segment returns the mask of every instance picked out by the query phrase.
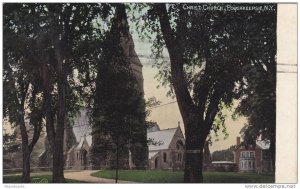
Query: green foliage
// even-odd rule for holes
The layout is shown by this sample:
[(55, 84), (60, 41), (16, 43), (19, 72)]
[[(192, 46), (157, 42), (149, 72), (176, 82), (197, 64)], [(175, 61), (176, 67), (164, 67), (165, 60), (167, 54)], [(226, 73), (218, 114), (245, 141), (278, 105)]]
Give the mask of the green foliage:
[[(42, 64), (48, 64), (51, 75), (50, 82), (52, 86), (57, 85), (56, 61), (54, 57), (54, 48), (53, 35), (58, 33), (62, 42), (62, 46), (64, 67), (67, 77), (66, 96), (67, 114), (70, 118), (75, 115), (78, 109), (84, 105), (84, 96), (85, 88), (82, 87), (84, 83), (78, 83), (78, 76), (76, 71), (82, 73), (85, 69), (86, 80), (81, 82), (90, 82), (89, 77), (93, 77), (88, 70), (90, 70), (89, 63), (98, 60), (99, 50), (99, 45), (101, 41), (102, 30), (95, 28), (95, 22), (107, 17), (108, 5), (95, 4), (59, 3), (46, 4), (44, 3), (32, 4), (28, 3), (16, 4), (5, 4), (4, 9), (4, 50), (4, 54), (8, 62), (11, 56), (15, 56), (14, 61), (16, 61), (29, 71), (29, 73), (37, 78), (35, 81), (40, 90), (42, 86), (42, 82), (40, 69)], [(55, 87), (52, 87), (53, 97), (52, 105), (56, 106), (56, 92)]]
[[(263, 17), (259, 17), (259, 15), (253, 15), (251, 18), (257, 20), (255, 24), (250, 25), (249, 38), (248, 40), (253, 39), (252, 42), (248, 46), (250, 56), (247, 58), (254, 57), (250, 60), (251, 64), (246, 65), (243, 70), (244, 76), (244, 86), (241, 86), (239, 92), (243, 97), (236, 111), (236, 115), (242, 115), (248, 117), (248, 122), (241, 131), (246, 143), (252, 143), (261, 135), (266, 138), (271, 140), (271, 148), (274, 149), (276, 126), (276, 55), (277, 51), (276, 32), (276, 21), (277, 17), (276, 12), (263, 13)], [(254, 28), (259, 28), (259, 33), (254, 33)], [(251, 37), (257, 35), (258, 37), (255, 38)], [(275, 152), (273, 150), (273, 156), (275, 156)]]
[(232, 146), (231, 148), (225, 149), (227, 150), (214, 151), (212, 154), (212, 161), (232, 161), (232, 162), (234, 161), (233, 148)]
[(21, 147), (21, 144), (16, 142), (16, 135), (15, 133), (11, 134), (4, 133), (3, 136), (3, 154), (10, 153), (12, 153), (20, 151)]
[[(252, 70), (255, 65), (259, 65), (260, 69), (264, 67), (273, 67), (276, 62), (270, 61), (270, 57), (275, 57), (276, 47), (272, 46), (276, 40), (274, 36), (276, 32), (274, 27), (277, 21), (271, 18), (276, 14), (276, 9), (269, 11), (207, 11), (203, 12), (183, 9), (184, 4), (175, 3), (166, 5), (171, 27), (170, 35), (174, 40), (174, 50), (181, 54), (177, 57), (183, 58), (179, 60), (183, 70), (185, 83), (193, 99), (194, 103), (201, 114), (203, 109), (207, 112), (211, 103), (214, 107), (222, 102), (227, 106), (231, 105), (233, 99), (238, 99), (244, 96), (249, 83), (247, 75), (255, 76), (259, 74), (259, 70)], [(162, 86), (169, 87), (168, 95), (174, 95), (173, 85), (177, 85), (171, 81), (172, 76), (170, 62), (164, 59), (165, 53), (164, 52), (165, 44), (158, 18), (160, 13), (155, 4), (147, 4), (147, 11), (140, 17), (148, 23), (138, 26), (152, 35), (148, 38), (153, 41), (152, 48), (153, 57), (157, 59), (154, 65), (159, 71), (156, 77)], [(224, 122), (224, 116), (219, 112), (212, 130), (221, 129)], [(208, 5), (216, 5), (225, 7), (232, 4), (205, 4)], [(175, 57), (170, 57), (172, 59), (176, 61)], [(267, 76), (261, 77), (266, 80)], [(191, 6), (201, 4), (193, 4), (192, 2)], [(265, 113), (269, 111), (263, 110)]]
[(96, 158), (98, 152), (104, 154), (115, 153), (115, 148), (118, 148), (120, 153), (128, 153), (129, 146), (134, 146), (131, 150), (134, 163), (138, 166), (138, 161), (134, 162), (136, 158), (142, 160), (147, 160), (146, 127), (145, 117), (146, 119), (145, 102), (142, 89), (140, 89), (132, 67), (131, 66), (130, 57), (124, 52), (131, 49), (123, 49), (122, 42), (122, 38), (130, 39), (125, 8), (123, 4), (116, 4), (116, 12), (112, 20), (110, 31), (106, 34), (101, 47), (101, 54), (96, 66), (97, 77), (95, 83), (95, 93), (92, 94), (92, 105), (91, 120), (93, 127), (93, 135), (94, 135), (92, 156)]

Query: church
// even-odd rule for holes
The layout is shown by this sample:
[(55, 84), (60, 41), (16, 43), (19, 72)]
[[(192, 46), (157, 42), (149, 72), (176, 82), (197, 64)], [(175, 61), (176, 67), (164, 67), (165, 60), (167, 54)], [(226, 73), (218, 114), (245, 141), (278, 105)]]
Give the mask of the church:
[[(148, 145), (149, 152), (148, 155), (148, 169), (175, 170), (184, 170), (184, 159), (185, 139), (180, 126), (173, 128), (163, 129), (161, 130), (157, 124), (156, 126), (148, 129), (147, 132)], [(82, 110), (80, 114), (76, 119), (74, 123), (73, 130), (77, 141), (76, 145), (72, 146), (67, 152), (66, 157), (66, 169), (81, 170), (89, 169), (93, 169), (91, 158), (92, 139), (91, 130), (88, 123), (87, 110)], [(129, 169), (135, 169), (135, 168), (130, 151), (129, 153), (128, 165), (122, 167), (126, 167)], [(109, 168), (109, 166), (104, 167), (103, 168)]]
[(184, 170), (184, 159), (185, 141), (184, 136), (179, 125), (178, 127), (161, 130), (157, 127), (151, 130), (148, 129), (147, 136), (148, 140), (153, 141), (152, 143), (148, 144), (149, 152), (149, 169), (153, 169), (174, 170)]

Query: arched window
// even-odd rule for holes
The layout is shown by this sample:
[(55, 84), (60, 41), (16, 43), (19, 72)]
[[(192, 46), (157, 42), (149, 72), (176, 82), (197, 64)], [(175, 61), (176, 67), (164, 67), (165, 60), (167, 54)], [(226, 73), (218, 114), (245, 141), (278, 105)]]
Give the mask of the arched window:
[(182, 141), (180, 139), (178, 142), (177, 140), (176, 147), (177, 150), (184, 149), (184, 145)]
[(178, 153), (177, 160), (178, 161), (180, 161), (181, 163), (182, 159), (182, 153)]
[(158, 157), (156, 158), (155, 159), (155, 169), (159, 168), (158, 167), (159, 159)]
[(167, 160), (167, 155), (164, 151), (163, 156), (163, 161), (166, 162)]

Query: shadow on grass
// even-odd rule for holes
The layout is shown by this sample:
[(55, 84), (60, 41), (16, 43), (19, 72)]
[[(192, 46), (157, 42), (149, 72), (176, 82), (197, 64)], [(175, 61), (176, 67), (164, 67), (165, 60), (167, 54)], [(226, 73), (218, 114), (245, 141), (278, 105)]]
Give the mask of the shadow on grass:
[[(38, 184), (45, 183), (52, 183), (52, 175), (41, 175), (39, 176), (32, 176), (31, 179), (31, 183), (40, 183)], [(18, 176), (3, 176), (3, 183), (21, 183), (21, 175), (16, 175)], [(66, 183), (86, 183), (86, 182), (75, 180), (70, 179), (66, 179)]]
[[(143, 183), (183, 183), (183, 179), (184, 173), (181, 171), (172, 171), (150, 170), (119, 170), (119, 180), (138, 182)], [(204, 183), (274, 183), (274, 175), (266, 175), (250, 173), (246, 173), (224, 172), (204, 172)], [(114, 179), (115, 177), (115, 170), (105, 170), (90, 174), (93, 176), (105, 178)]]

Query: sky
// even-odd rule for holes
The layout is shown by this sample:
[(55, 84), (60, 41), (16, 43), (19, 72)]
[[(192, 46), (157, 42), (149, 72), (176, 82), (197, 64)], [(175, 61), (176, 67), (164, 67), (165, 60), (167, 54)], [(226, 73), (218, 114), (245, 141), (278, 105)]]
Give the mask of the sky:
[[(151, 45), (149, 42), (140, 40), (136, 33), (133, 32), (133, 38), (135, 45), (135, 50), (140, 58), (140, 60), (143, 65), (144, 88), (145, 96), (146, 100), (153, 96), (159, 101), (161, 101), (161, 105), (168, 104), (168, 105), (161, 106), (153, 109), (152, 110), (148, 120), (156, 121), (161, 129), (173, 128), (178, 126), (178, 122), (180, 122), (180, 126), (184, 134), (184, 128), (182, 119), (176, 101), (175, 103), (167, 104), (177, 100), (166, 96), (166, 94), (169, 89), (163, 87), (157, 88), (158, 82), (154, 77), (158, 72), (157, 68), (152, 67), (154, 60), (150, 58), (151, 52)], [(215, 140), (217, 139), (213, 133), (212, 136), (212, 145), (209, 147), (211, 152), (218, 150), (228, 149), (231, 146), (236, 144), (236, 137), (240, 136), (240, 131), (246, 122), (246, 118), (242, 117), (235, 121), (231, 119), (231, 114), (232, 114), (229, 110), (225, 110), (227, 116), (225, 123), (229, 136), (224, 141), (224, 134), (222, 134), (220, 130), (219, 134), (218, 141)], [(165, 54), (168, 58), (167, 50)]]

